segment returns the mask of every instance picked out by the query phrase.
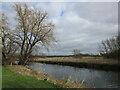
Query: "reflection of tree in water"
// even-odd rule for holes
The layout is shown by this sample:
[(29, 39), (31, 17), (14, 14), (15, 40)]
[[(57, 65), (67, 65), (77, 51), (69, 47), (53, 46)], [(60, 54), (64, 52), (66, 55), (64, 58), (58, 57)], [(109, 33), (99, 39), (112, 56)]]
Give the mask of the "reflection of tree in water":
[(118, 76), (120, 73), (120, 72), (106, 72), (101, 74), (105, 77), (102, 78), (105, 79), (106, 83), (107, 86), (110, 87), (116, 87), (120, 86), (120, 84)]
[[(118, 74), (115, 73), (117, 72), (108, 72), (102, 71), (98, 72), (100, 71), (96, 72), (93, 71), (91, 74), (91, 81), (90, 79), (89, 84), (92, 85), (92, 83), (94, 88), (94, 86), (99, 88), (102, 87), (106, 88), (111, 87), (115, 87), (120, 86), (120, 82), (118, 85)], [(93, 77), (92, 78), (92, 76), (93, 76)]]
[(94, 79), (94, 71), (93, 70), (89, 70), (90, 74), (90, 79), (87, 81), (87, 85), (90, 87), (94, 88), (95, 87), (94, 82), (95, 84)]
[(87, 81), (85, 83), (90, 87), (100, 88), (102, 87), (106, 88), (111, 87), (115, 88), (113, 87), (117, 88), (119, 85), (120, 87), (120, 82), (118, 82), (118, 74), (115, 74), (118, 72), (109, 72), (103, 71), (89, 70), (90, 74), (89, 75), (90, 79), (87, 78)]

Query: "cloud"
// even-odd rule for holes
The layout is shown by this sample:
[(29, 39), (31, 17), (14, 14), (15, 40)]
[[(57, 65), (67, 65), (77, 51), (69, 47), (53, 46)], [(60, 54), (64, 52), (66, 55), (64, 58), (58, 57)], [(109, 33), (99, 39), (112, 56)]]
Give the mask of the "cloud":
[(16, 15), (15, 11), (13, 7), (14, 3), (4, 3), (6, 2), (2, 3), (2, 9), (1, 7), (2, 10), (1, 11), (5, 13), (7, 15), (9, 23), (9, 26), (13, 29), (15, 29), (15, 27), (17, 23), (14, 19), (15, 19)]
[[(91, 5), (87, 5), (90, 3), (72, 3), (72, 6), (70, 3), (68, 10), (65, 14), (64, 17), (57, 18), (53, 20), (55, 22), (57, 29), (58, 34), (55, 36), (60, 40), (59, 42), (61, 43), (61, 47), (59, 46), (58, 45), (56, 51), (65, 53), (66, 55), (67, 53), (70, 54), (70, 51), (72, 55), (72, 50), (75, 49), (79, 49), (84, 53), (98, 53), (98, 43), (100, 43), (100, 41), (105, 39), (109, 37), (111, 37), (117, 34), (118, 29), (117, 28), (117, 8), (116, 3), (107, 3), (108, 5), (106, 6), (103, 2), (102, 4), (101, 2), (99, 6), (98, 4), (100, 3), (93, 3)], [(86, 13), (86, 17), (85, 15), (82, 15), (78, 12), (81, 12)], [(75, 9), (76, 7), (77, 6), (81, 7), (84, 6), (84, 8), (79, 8)], [(111, 12), (106, 10), (110, 10), (109, 9), (109, 7), (111, 8)], [(100, 5), (102, 5), (102, 9), (99, 7), (101, 7)], [(110, 13), (110, 17), (108, 19), (108, 17)], [(88, 9), (83, 9), (85, 8), (90, 8)], [(92, 9), (96, 8), (95, 9), (95, 10)], [(96, 16), (95, 18), (93, 17)], [(107, 19), (102, 19), (105, 18)], [(105, 8), (107, 7), (107, 9)]]
[(87, 2), (85, 3), (78, 3), (72, 8), (74, 12), (76, 12), (80, 17), (85, 18), (89, 20), (91, 20), (95, 22), (108, 23), (112, 23), (114, 24), (115, 23), (116, 25), (118, 17), (117, 14), (118, 16), (118, 3), (116, 2), (93, 2), (95, 3), (91, 2)]
[(61, 16), (61, 12), (65, 9), (66, 9), (67, 3), (63, 3), (59, 2), (61, 3), (53, 2), (54, 3), (47, 2), (49, 3), (38, 3), (34, 6), (39, 9), (44, 10), (48, 13), (50, 19), (51, 18), (57, 18)]
[[(113, 2), (77, 2), (79, 3), (73, 2), (68, 2), (70, 3), (64, 2), (66, 3), (58, 2), (60, 3), (56, 2), (43, 3), (45, 2), (35, 3), (32, 2), (27, 4), (31, 6), (31, 7), (47, 11), (49, 18), (47, 18), (55, 24), (55, 36), (58, 41), (58, 44), (54, 46), (54, 47), (50, 49), (49, 53), (47, 53), (43, 48), (43, 52), (52, 55), (54, 54), (59, 55), (67, 55), (72, 54), (72, 50), (75, 49), (81, 49), (79, 50), (83, 53), (91, 53), (95, 54), (98, 53), (98, 43), (100, 43), (100, 41), (105, 39), (116, 35), (118, 31), (118, 24), (117, 26), (118, 18), (118, 7), (117, 3)], [(15, 13), (10, 13), (15, 11), (8, 6), (11, 6), (7, 3), (3, 3), (3, 10), (7, 12), (7, 15), (11, 16), (9, 17), (14, 17)]]

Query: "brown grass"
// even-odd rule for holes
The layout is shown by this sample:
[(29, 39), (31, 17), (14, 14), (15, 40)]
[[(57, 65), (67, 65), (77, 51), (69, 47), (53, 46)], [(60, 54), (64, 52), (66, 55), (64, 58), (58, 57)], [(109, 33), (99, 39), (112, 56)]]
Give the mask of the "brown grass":
[(113, 59), (109, 60), (111, 59), (106, 59), (102, 57), (92, 57), (88, 56), (86, 57), (79, 58), (69, 57), (47, 57), (43, 58), (37, 57), (33, 58), (32, 61), (55, 61), (68, 62), (82, 62), (91, 63), (104, 64), (116, 64), (120, 63), (118, 60), (111, 60)]

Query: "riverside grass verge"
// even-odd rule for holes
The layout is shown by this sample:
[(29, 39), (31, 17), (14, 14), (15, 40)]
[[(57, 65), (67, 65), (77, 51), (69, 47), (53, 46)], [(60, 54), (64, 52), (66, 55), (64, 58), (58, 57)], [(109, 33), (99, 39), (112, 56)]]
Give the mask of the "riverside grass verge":
[[(89, 88), (86, 86), (82, 84), (84, 83), (80, 82), (75, 82), (69, 79), (59, 80), (53, 78), (48, 76), (47, 74), (44, 74), (37, 71), (35, 71), (29, 68), (24, 66), (15, 65), (13, 66), (9, 66), (3, 67), (3, 88), (7, 88), (11, 87), (11, 84), (9, 86), (9, 82), (10, 83), (12, 83), (12, 87), (17, 88), (16, 84), (20, 86), (17, 87), (26, 88), (62, 88), (60, 89), (65, 88)], [(24, 83), (22, 86), (21, 83), (24, 82)], [(11, 75), (12, 77), (12, 78), (10, 77)], [(7, 76), (8, 73), (8, 78)], [(8, 79), (11, 78), (10, 80)], [(17, 80), (16, 78), (17, 76)], [(31, 80), (32, 78), (32, 82)], [(33, 81), (34, 79), (34, 83)]]
[(47, 81), (41, 80), (39, 80), (35, 77), (28, 75), (30, 76), (27, 75), (23, 75), (19, 74), (14, 71), (10, 70), (10, 67), (2, 67), (2, 75), (3, 73), (2, 78), (2, 87), (3, 89), (8, 88), (60, 88), (60, 86), (54, 84)]
[(53, 64), (63, 65), (76, 67), (83, 68), (88, 68), (100, 70), (111, 71), (120, 71), (120, 61), (116, 60), (108, 59), (106, 59), (102, 57), (96, 57), (88, 56), (79, 58), (71, 57), (66, 57), (62, 56), (64, 57), (45, 57), (43, 58), (39, 57), (35, 57), (30, 60), (30, 62), (36, 62), (40, 63)]
[(81, 63), (79, 62), (89, 63), (102, 64), (107, 64), (111, 65), (116, 64), (120, 64), (120, 61), (119, 60), (107, 59), (102, 57), (98, 57), (86, 56), (80, 58), (76, 58), (71, 56), (72, 57), (63, 57), (65, 56), (58, 57), (60, 56), (56, 57), (44, 57), (36, 56), (32, 58), (31, 61), (54, 61), (67, 62), (77, 62)]

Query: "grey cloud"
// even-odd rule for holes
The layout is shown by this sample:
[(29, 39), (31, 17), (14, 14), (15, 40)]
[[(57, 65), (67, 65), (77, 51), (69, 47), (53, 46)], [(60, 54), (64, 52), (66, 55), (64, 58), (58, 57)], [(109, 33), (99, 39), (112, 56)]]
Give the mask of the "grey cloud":
[[(77, 6), (75, 2), (69, 10), (68, 8), (68, 12), (65, 12), (69, 14), (65, 16), (67, 17), (61, 17), (58, 21), (56, 25), (57, 28), (58, 26), (57, 30), (59, 33), (55, 36), (60, 40), (61, 46), (62, 47), (56, 46), (56, 51), (59, 52), (67, 53), (72, 52), (73, 49), (80, 49), (84, 54), (85, 52), (92, 53), (98, 53), (98, 43), (99, 43), (103, 40), (109, 37), (115, 36), (116, 35), (118, 30), (117, 29), (117, 13), (113, 13), (113, 11), (116, 12), (118, 7), (114, 6), (114, 3), (109, 3), (108, 6), (104, 6), (108, 3), (101, 3), (102, 7), (102, 10), (100, 7), (99, 3), (93, 3), (90, 5), (89, 5), (85, 3), (77, 3)], [(81, 12), (85, 12), (86, 13), (86, 17), (85, 15), (81, 16), (79, 12), (80, 12), (81, 9)], [(74, 16), (78, 18), (77, 20), (73, 21), (72, 20), (73, 18), (74, 20)], [(74, 9), (77, 7), (75, 6), (83, 7), (84, 5), (84, 8), (80, 8)], [(71, 12), (75, 15), (72, 16), (71, 17), (69, 12)], [(108, 22), (108, 20), (110, 19), (113, 22)], [(109, 13), (110, 15), (109, 19), (108, 18), (108, 17)], [(112, 7), (110, 9), (110, 11), (108, 7)], [(94, 19), (94, 15), (96, 15), (98, 15), (95, 17)], [(70, 21), (68, 18), (72, 19)], [(89, 11), (91, 8), (91, 12)], [(94, 12), (94, 14), (93, 15), (93, 10)], [(92, 9), (96, 9), (94, 10)], [(108, 8), (105, 8), (106, 7)], [(88, 9), (85, 9), (86, 8)], [(100, 13), (97, 13), (98, 12)], [(107, 19), (104, 19), (105, 18)]]
[[(49, 20), (53, 21), (54, 24), (55, 22), (55, 36), (58, 41), (58, 44), (54, 46), (50, 49), (49, 53), (44, 49), (40, 50), (46, 53), (51, 55), (56, 54), (56, 55), (60, 54), (65, 55), (72, 54), (72, 50), (75, 49), (80, 49), (82, 53), (98, 53), (98, 43), (100, 43), (100, 41), (105, 39), (109, 37), (115, 36), (117, 33), (117, 23), (118, 15), (117, 11), (118, 8), (117, 3), (95, 3), (96, 2), (90, 3), (81, 2), (77, 3), (28, 3), (30, 6), (34, 8), (35, 7), (39, 9), (44, 9), (48, 12), (49, 18)], [(12, 10), (7, 12), (10, 16), (14, 17), (15, 14), (13, 15)], [(9, 6), (5, 5), (5, 7), (7, 7), (6, 11), (9, 10)], [(60, 15), (63, 10), (64, 14), (63, 16), (60, 16)]]
[(85, 18), (89, 20), (91, 20), (95, 22), (107, 23), (111, 23), (116, 24), (118, 19), (118, 3), (116, 2), (87, 2), (85, 3), (84, 1), (83, 3), (78, 3), (73, 5), (75, 6), (72, 8), (74, 12), (78, 13), (80, 17)]
[(9, 23), (9, 26), (13, 29), (15, 29), (15, 27), (17, 23), (15, 20), (14, 20), (16, 15), (15, 10), (13, 6), (15, 3), (4, 3), (6, 2), (2, 3), (2, 11), (7, 15)]

